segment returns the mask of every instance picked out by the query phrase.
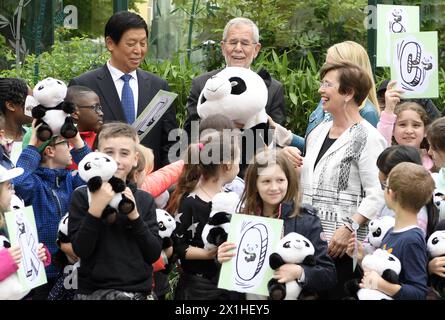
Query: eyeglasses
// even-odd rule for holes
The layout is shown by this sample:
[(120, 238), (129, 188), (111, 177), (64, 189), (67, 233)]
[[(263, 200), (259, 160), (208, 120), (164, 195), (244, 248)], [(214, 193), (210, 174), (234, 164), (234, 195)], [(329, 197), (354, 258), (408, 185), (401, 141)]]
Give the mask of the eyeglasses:
[(380, 181), (381, 188), (383, 191), (387, 189), (388, 188), (388, 184), (385, 182)]
[(54, 146), (64, 144), (66, 144), (67, 147), (70, 147), (68, 140), (62, 140), (58, 142), (56, 142), (53, 144), (52, 145)]
[(257, 44), (257, 42), (251, 42), (247, 40), (231, 40), (227, 41), (222, 41), (230, 47), (233, 48), (237, 47), (238, 43), (240, 43), (242, 48), (245, 48), (255, 44)]
[(337, 88), (338, 90), (338, 86), (329, 82), (325, 81), (321, 81), (317, 83), (319, 84), (319, 88)]
[(102, 112), (102, 106), (99, 104), (93, 104), (95, 105), (85, 106), (76, 106), (79, 108), (86, 108), (94, 110), (97, 113)]

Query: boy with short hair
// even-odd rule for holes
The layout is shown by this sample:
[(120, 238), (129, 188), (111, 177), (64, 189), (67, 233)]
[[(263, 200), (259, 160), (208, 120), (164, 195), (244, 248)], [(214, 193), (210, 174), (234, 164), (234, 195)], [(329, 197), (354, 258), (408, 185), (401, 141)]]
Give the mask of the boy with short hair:
[[(65, 101), (73, 103), (76, 109), (72, 116), (76, 124), (81, 137), (90, 148), (94, 150), (93, 145), (97, 134), (103, 126), (103, 112), (98, 95), (92, 90), (86, 87), (76, 85), (68, 87), (67, 93)], [(74, 170), (77, 169), (77, 164), (73, 163), (69, 168)]]
[[(159, 258), (161, 251), (161, 240), (159, 236), (154, 201), (152, 196), (130, 184), (123, 193), (137, 204), (134, 211), (125, 216), (120, 215), (110, 224), (101, 219), (102, 212), (113, 197), (114, 193), (109, 183), (103, 183), (99, 190), (91, 194), (91, 205), (89, 205), (87, 187), (78, 188), (73, 194), (69, 214), (69, 235), (75, 252), (81, 260), (81, 264), (78, 274), (78, 293), (74, 298), (80, 300), (146, 300), (151, 293), (152, 283), (152, 268), (151, 264)], [(112, 157), (119, 164), (115, 176), (125, 181), (133, 167), (137, 165), (138, 157), (137, 145), (138, 139), (136, 132), (130, 125), (122, 123), (110, 123), (103, 126), (98, 138), (98, 150)]]
[[(16, 193), (27, 205), (33, 206), (39, 240), (46, 245), (52, 256), (56, 253), (58, 249), (56, 242), (58, 226), (61, 218), (67, 211), (73, 190), (85, 183), (77, 174), (65, 168), (73, 162), (79, 162), (90, 151), (78, 133), (74, 138), (67, 140), (61, 136), (54, 137), (44, 142), (39, 140), (36, 135), (35, 119), (31, 128), (24, 136), (22, 145), (23, 149), (17, 162), (17, 167), (25, 169), (23, 174), (13, 179)], [(58, 274), (57, 268), (52, 264), (46, 268), (48, 284), (37, 288), (34, 293), (33, 299), (46, 299), (49, 292)], [(74, 147), (70, 152), (70, 144)]]
[(427, 269), (427, 248), (422, 230), (417, 225), (417, 214), (422, 207), (430, 201), (434, 186), (434, 182), (429, 172), (420, 165), (404, 162), (395, 166), (390, 172), (387, 185), (385, 185), (385, 199), (387, 206), (395, 212), (395, 226), (387, 232), (382, 241), (382, 249), (387, 250), (400, 260), (402, 268), (399, 277), (400, 284), (394, 284), (385, 280), (374, 271), (365, 271), (360, 287), (376, 289), (396, 299), (425, 299), (428, 291), (427, 282), (428, 278)]

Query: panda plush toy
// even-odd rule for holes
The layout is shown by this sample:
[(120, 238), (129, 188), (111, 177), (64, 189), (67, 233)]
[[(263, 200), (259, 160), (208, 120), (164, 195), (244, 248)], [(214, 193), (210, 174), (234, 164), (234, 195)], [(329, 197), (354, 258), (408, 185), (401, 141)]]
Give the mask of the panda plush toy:
[(164, 249), (169, 247), (173, 245), (172, 241), (171, 236), (176, 227), (176, 223), (174, 218), (166, 211), (162, 209), (156, 209), (157, 223), (158, 221), (159, 231), (159, 236), (163, 239), (163, 243), (162, 248)]
[(251, 128), (261, 123), (266, 123), (268, 118), (265, 109), (268, 98), (268, 92), (267, 87), (262, 77), (248, 68), (236, 67), (227, 67), (208, 79), (199, 97), (197, 107), (197, 111), (200, 118), (204, 119), (211, 115), (220, 114), (227, 116), (231, 120), (244, 124), (244, 129)]
[[(281, 239), (278, 244), (275, 251), (270, 255), (269, 260), (270, 267), (275, 270), (287, 263), (296, 264), (315, 265), (315, 260), (314, 256), (315, 250), (312, 243), (305, 237), (300, 234), (293, 232), (291, 232)], [(269, 297), (273, 300), (297, 300), (303, 288), (294, 280), (284, 284), (279, 282), (275, 279), (271, 279), (268, 283)]]
[(123, 180), (113, 176), (117, 169), (117, 164), (112, 157), (100, 152), (91, 152), (84, 157), (80, 162), (78, 166), (79, 175), (87, 183), (89, 204), (91, 201), (91, 194), (97, 191), (101, 186), (103, 182), (109, 182), (111, 185), (113, 190), (116, 194), (105, 209), (102, 215), (102, 218), (107, 219), (109, 223), (114, 221), (117, 212), (126, 215), (133, 211), (135, 207), (135, 203), (121, 192), (125, 191), (126, 185)]
[(395, 221), (394, 217), (388, 216), (384, 216), (371, 220), (368, 225), (369, 232), (367, 236), (367, 242), (363, 243), (365, 255), (370, 254), (380, 247), (383, 239), (387, 232), (395, 225)]
[[(381, 249), (377, 249), (371, 254), (365, 256), (362, 261), (362, 266), (363, 270), (374, 270), (384, 279), (389, 282), (395, 284), (399, 284), (399, 276), (401, 269), (401, 265), (400, 261), (397, 257), (385, 250)], [(345, 283), (345, 289), (351, 297), (361, 300), (393, 300), (393, 298), (378, 290), (365, 288), (362, 289), (359, 287), (360, 279), (354, 279)]]
[[(0, 281), (0, 300), (19, 300), (28, 294), (30, 290), (24, 289), (19, 280), (17, 273), (13, 273), (6, 278)], [(0, 234), (0, 251), (10, 248), (10, 243), (8, 239), (4, 236)]]
[(14, 194), (14, 195), (11, 196), (10, 209), (13, 210), (17, 210), (25, 208), (24, 201)]
[[(445, 230), (440, 230), (434, 232), (429, 238), (427, 244), (428, 251), (431, 258), (440, 257), (445, 257)], [(443, 299), (445, 299), (445, 278), (439, 276), (433, 273), (430, 277), (432, 287), (437, 294)]]
[(64, 101), (67, 91), (67, 87), (65, 83), (60, 80), (52, 78), (47, 78), (37, 83), (33, 90), (33, 97), (39, 104), (32, 108), (32, 117), (38, 120), (36, 126), (41, 124), (36, 133), (40, 141), (45, 141), (51, 138), (51, 137), (60, 135), (67, 139), (75, 137), (78, 131), (71, 116), (71, 114), (75, 112), (75, 105), (72, 103)]
[(209, 217), (208, 223), (204, 227), (201, 235), (204, 245), (204, 249), (210, 250), (220, 245), (227, 240), (229, 225), (230, 225), (231, 215), (235, 213), (240, 200), (238, 196), (235, 192), (220, 192), (213, 197), (211, 203), (212, 208)]
[(168, 275), (171, 270), (173, 266), (177, 260), (177, 255), (173, 252), (170, 258), (166, 257), (164, 250), (174, 245), (171, 236), (176, 227), (176, 222), (174, 218), (166, 211), (160, 208), (156, 209), (156, 213), (159, 230), (159, 235), (162, 239), (162, 251), (161, 255), (164, 257), (165, 261), (164, 269), (160, 271)]

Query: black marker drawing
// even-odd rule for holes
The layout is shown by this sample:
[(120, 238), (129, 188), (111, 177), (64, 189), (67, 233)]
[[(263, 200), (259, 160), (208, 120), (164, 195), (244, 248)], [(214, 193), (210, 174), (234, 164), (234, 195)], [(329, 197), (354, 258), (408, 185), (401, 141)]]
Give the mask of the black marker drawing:
[(235, 270), (236, 274), (235, 284), (244, 288), (250, 288), (256, 285), (256, 278), (262, 269), (264, 264), (270, 241), (268, 230), (264, 224), (260, 223), (254, 223), (250, 221), (242, 224), (240, 241), (238, 247), (236, 258)]
[(399, 66), (399, 70), (402, 81), (401, 85), (404, 90), (413, 91), (422, 85), (427, 77), (427, 72), (433, 69), (432, 56), (426, 56), (424, 52), (422, 52), (422, 48), (417, 42), (413, 41), (407, 42), (403, 41), (397, 45), (397, 54)]
[(245, 253), (245, 257), (244, 257), (246, 262), (251, 262), (255, 260), (257, 255), (256, 252), (257, 248), (258, 250), (258, 246), (257, 244), (251, 245), (252, 244), (247, 244), (245, 248), (243, 248), (243, 252)]
[(17, 226), (17, 237), (19, 241), (22, 252), (22, 261), (24, 270), (27, 280), (33, 282), (38, 276), (40, 265), (41, 264), (37, 254), (37, 247), (38, 243), (35, 238), (35, 235), (31, 231), (27, 223), (20, 214), (17, 214), (16, 222)]
[(394, 9), (392, 13), (393, 19), (393, 21), (389, 21), (389, 28), (392, 33), (404, 33), (407, 31), (406, 30), (402, 23), (402, 14), (403, 10), (401, 9)]

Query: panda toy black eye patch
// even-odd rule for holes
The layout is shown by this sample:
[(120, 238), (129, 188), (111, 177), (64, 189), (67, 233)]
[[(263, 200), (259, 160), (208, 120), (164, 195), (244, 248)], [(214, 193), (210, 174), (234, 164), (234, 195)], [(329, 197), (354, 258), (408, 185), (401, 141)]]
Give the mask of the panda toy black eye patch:
[(39, 86), (38, 90), (40, 91), (41, 90), (45, 87), (43, 86)]
[(231, 94), (235, 95), (239, 95), (245, 92), (247, 88), (244, 80), (238, 77), (231, 77), (229, 80), (232, 85), (231, 92)]
[(91, 169), (91, 165), (89, 162), (85, 164), (84, 169), (87, 171)]
[(203, 96), (205, 95), (201, 95), (201, 99), (200, 103), (202, 104), (206, 102), (208, 100)]
[(439, 242), (439, 241), (438, 237), (436, 237), (432, 240), (432, 244), (435, 245)]
[(288, 241), (284, 243), (283, 246), (285, 248), (290, 248), (290, 241)]

